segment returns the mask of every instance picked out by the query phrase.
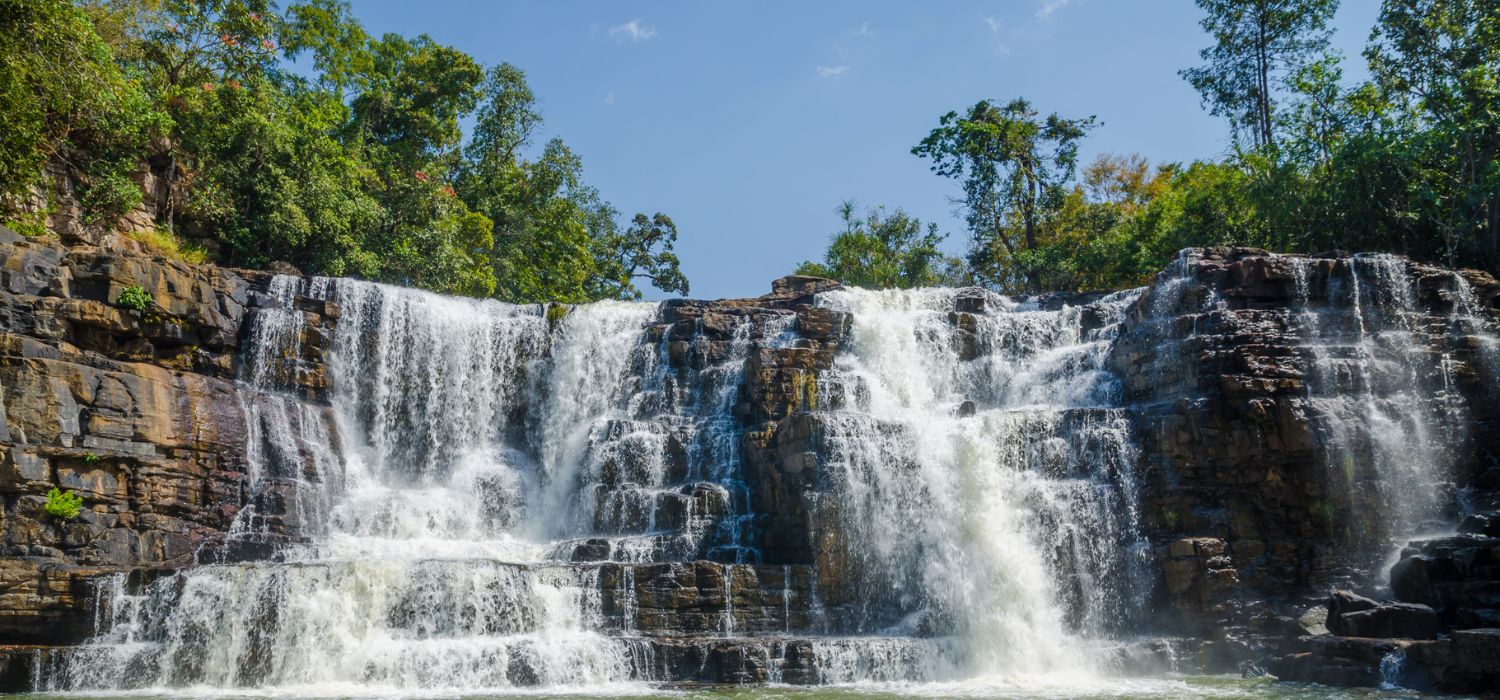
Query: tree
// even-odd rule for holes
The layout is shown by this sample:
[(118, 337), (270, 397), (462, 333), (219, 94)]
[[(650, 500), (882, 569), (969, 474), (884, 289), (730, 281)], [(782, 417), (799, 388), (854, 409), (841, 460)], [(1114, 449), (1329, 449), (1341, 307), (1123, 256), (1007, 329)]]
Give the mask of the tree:
[(884, 206), (871, 207), (861, 218), (855, 201), (846, 199), (837, 209), (844, 229), (832, 237), (822, 262), (804, 261), (794, 273), (835, 279), (848, 285), (873, 289), (892, 288), (909, 288), (959, 283), (961, 276), (958, 270), (961, 263), (942, 254), (938, 248), (945, 236), (939, 234), (934, 223), (924, 227), (921, 221), (898, 208), (889, 214)]
[(1500, 0), (1386, 0), (1366, 53), (1375, 87), (1397, 108), (1408, 113), (1419, 131), (1411, 136), (1420, 194), (1417, 214), (1437, 230), (1441, 243), (1441, 256), (1452, 266), (1463, 257), (1493, 267), (1500, 264), (1500, 112), (1495, 106), (1500, 103)]
[(1277, 95), (1285, 78), (1321, 56), (1326, 49), (1329, 35), (1327, 24), (1337, 8), (1337, 0), (1197, 0), (1197, 4), (1206, 14), (1200, 25), (1214, 38), (1214, 45), (1199, 52), (1207, 65), (1179, 72), (1201, 95), (1204, 103), (1214, 115), (1228, 119), (1237, 136), (1248, 135), (1254, 148), (1271, 147), (1275, 144), (1275, 118)]
[(1035, 280), (1006, 267), (1006, 261), (1023, 249), (1036, 249), (1052, 214), (1060, 204), (1074, 172), (1079, 141), (1096, 123), (1096, 118), (1066, 119), (1054, 113), (1042, 119), (1026, 99), (1016, 99), (1001, 107), (983, 99), (960, 116), (956, 111), (943, 115), (938, 126), (911, 151), (917, 156), (932, 159), (932, 171), (960, 182), (964, 192), (962, 207), (971, 235), (969, 261), (976, 278), (999, 287), (1035, 287)]
[(672, 219), (658, 212), (653, 218), (640, 213), (622, 229), (619, 212), (582, 181), (582, 160), (558, 139), (548, 141), (533, 161), (522, 156), (543, 121), (523, 71), (504, 63), (487, 72), (471, 140), (467, 143), (457, 179), (457, 193), (473, 210), (485, 214), (493, 223), (494, 250), (492, 258), (500, 298), (519, 302), (641, 298), (635, 280), (644, 278), (663, 291), (686, 293), (689, 286), (673, 250), (678, 233)]
[(596, 270), (595, 278), (590, 284), (592, 295), (597, 298), (638, 299), (642, 296), (633, 280), (644, 279), (662, 291), (689, 294), (689, 283), (680, 269), (680, 262), (674, 251), (678, 233), (675, 223), (664, 214), (659, 212), (650, 217), (638, 212), (624, 232), (613, 231), (602, 237), (597, 236), (593, 244)]
[(262, 266), (274, 261), (293, 261), (317, 273), (385, 278), (379, 257), (367, 250), (367, 236), (381, 226), (387, 212), (369, 190), (376, 173), (332, 135), (345, 123), (346, 108), (326, 93), (287, 88), (263, 75), (212, 90), (188, 90), (178, 99), (176, 148), (190, 184), (182, 212), (191, 227), (206, 232), (222, 244), (221, 259), (233, 265)]
[(154, 106), (131, 74), (115, 64), (108, 45), (94, 32), (86, 13), (61, 0), (0, 0), (0, 45), (7, 47), (0, 59), (0, 214), (9, 214), (33, 185), (43, 184), (43, 170), (49, 163), (60, 167), (77, 185), (88, 220), (108, 221), (140, 202), (140, 193), (129, 177), (151, 137), (170, 125), (167, 116)]

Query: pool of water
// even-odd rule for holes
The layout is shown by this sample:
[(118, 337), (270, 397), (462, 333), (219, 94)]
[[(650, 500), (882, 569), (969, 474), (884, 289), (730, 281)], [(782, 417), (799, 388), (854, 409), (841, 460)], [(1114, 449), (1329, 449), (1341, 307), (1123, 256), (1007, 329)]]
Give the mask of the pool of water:
[(193, 688), (87, 693), (46, 693), (0, 696), (0, 700), (80, 700), (86, 698), (108, 698), (112, 700), (174, 700), (178, 699), (255, 700), (266, 698), (304, 698), (311, 700), (411, 699), (416, 700), (481, 700), (517, 697), (540, 700), (602, 700), (665, 696), (685, 700), (896, 700), (908, 698), (963, 698), (977, 700), (1104, 698), (1117, 699), (1217, 698), (1229, 700), (1290, 699), (1380, 699), (1449, 697), (1404, 690), (1347, 689), (1226, 675), (1222, 676), (1178, 676), (1151, 678), (1073, 679), (1062, 677), (1035, 677), (975, 680), (950, 683), (893, 683), (811, 687), (772, 686), (752, 687), (665, 687), (642, 684), (625, 684), (586, 688), (517, 690), (488, 693), (418, 691), (338, 685), (252, 689)]

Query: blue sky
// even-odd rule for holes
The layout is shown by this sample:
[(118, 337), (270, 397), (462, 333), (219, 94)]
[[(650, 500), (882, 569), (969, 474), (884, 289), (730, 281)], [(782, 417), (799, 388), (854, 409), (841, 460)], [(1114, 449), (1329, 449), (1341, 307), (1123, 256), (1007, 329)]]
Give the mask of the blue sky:
[[(901, 207), (949, 233), (948, 250), (961, 251), (966, 236), (949, 200), (957, 189), (908, 152), (944, 113), (984, 99), (1029, 98), (1039, 110), (1071, 117), (1095, 114), (1103, 124), (1083, 144), (1083, 163), (1102, 152), (1140, 153), (1158, 162), (1221, 156), (1229, 142), (1224, 124), (1200, 109), (1198, 97), (1175, 71), (1198, 64), (1197, 52), (1207, 43), (1191, 0), (1040, 0), (885, 3), (822, 0), (737, 2), (529, 2), (353, 0), (354, 13), (372, 33), (428, 34), (487, 63), (511, 62), (526, 72), (546, 120), (543, 138), (560, 137), (583, 158), (586, 180), (625, 213), (665, 211), (679, 226), (678, 250), (695, 297), (755, 296), (802, 260), (820, 256), (837, 221), (833, 209), (842, 199)], [(1346, 53), (1346, 75), (1362, 77), (1361, 51), (1378, 12), (1377, 0), (1345, 0), (1335, 19), (1335, 45)]]

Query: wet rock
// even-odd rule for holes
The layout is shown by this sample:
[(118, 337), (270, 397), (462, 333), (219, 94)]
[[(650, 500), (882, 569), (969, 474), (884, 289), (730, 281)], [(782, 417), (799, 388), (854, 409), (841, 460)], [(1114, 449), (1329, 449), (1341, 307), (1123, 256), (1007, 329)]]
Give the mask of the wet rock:
[(1437, 613), (1430, 606), (1408, 603), (1382, 603), (1345, 591), (1335, 591), (1329, 599), (1327, 627), (1333, 634), (1348, 637), (1381, 638), (1432, 639), (1437, 635), (1440, 627)]
[(1270, 660), (1267, 666), (1268, 672), (1282, 680), (1346, 687), (1371, 687), (1379, 685), (1381, 678), (1381, 663), (1388, 655), (1399, 652), (1411, 645), (1409, 641), (1318, 636), (1299, 639), (1302, 650)]
[(779, 301), (794, 302), (810, 301), (810, 297), (817, 293), (837, 289), (842, 286), (837, 281), (818, 277), (798, 275), (790, 275), (778, 279), (772, 282), (772, 297)]
[(1158, 550), (1157, 557), (1161, 564), (1165, 582), (1165, 592), (1174, 607), (1182, 611), (1201, 613), (1225, 609), (1239, 585), (1238, 575), (1228, 554), (1228, 545), (1223, 539), (1209, 537), (1183, 538)]
[(1438, 689), (1452, 693), (1493, 693), (1500, 685), (1500, 628), (1485, 628), (1454, 632), (1449, 639), (1412, 645), (1408, 651), (1409, 660), (1425, 668), (1431, 674)]
[(1415, 542), (1404, 550), (1401, 559), (1391, 568), (1391, 588), (1398, 600), (1432, 606), (1438, 610), (1445, 625), (1457, 628), (1500, 626), (1500, 538), (1468, 534), (1451, 537)]

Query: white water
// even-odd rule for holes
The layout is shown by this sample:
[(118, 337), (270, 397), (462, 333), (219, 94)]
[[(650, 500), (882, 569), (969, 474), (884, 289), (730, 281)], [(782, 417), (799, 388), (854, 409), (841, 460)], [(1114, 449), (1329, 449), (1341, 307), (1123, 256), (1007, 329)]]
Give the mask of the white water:
[[(271, 287), (279, 302), (256, 317), (242, 375), (251, 506), (242, 511), (232, 537), (255, 542), (291, 532), (307, 541), (280, 548), (277, 562), (208, 563), (142, 589), (107, 580), (98, 615), (103, 633), (44, 683), (55, 690), (261, 687), (288, 694), (475, 693), (539, 686), (551, 692), (611, 692), (659, 678), (657, 652), (634, 626), (643, 602), (633, 572), (650, 563), (708, 559), (727, 563), (705, 633), (744, 641), (735, 603), (760, 559), (736, 413), (747, 359), (756, 346), (791, 348), (800, 343), (791, 315), (736, 320), (723, 347), (647, 330), (659, 315), (654, 304), (603, 303), (563, 309), (458, 299), (360, 282), (277, 278)], [(793, 591), (791, 569), (783, 566), (778, 625), (785, 637), (753, 640), (773, 680), (783, 677), (792, 638), (809, 637), (818, 680), (825, 683), (943, 682), (981, 677), (980, 686), (1069, 694), (1113, 692), (1100, 643), (1133, 630), (1150, 589), (1149, 548), (1139, 530), (1130, 419), (1106, 362), (1116, 326), (1139, 291), (1048, 312), (1034, 303), (981, 294), (984, 312), (953, 315), (972, 291), (850, 291), (821, 294), (817, 304), (851, 313), (852, 335), (817, 388), (825, 512), (846, 550), (853, 594), (822, 602), (817, 588)], [(1382, 501), (1402, 528), (1425, 519), (1442, 488), (1437, 415), (1462, 408), (1438, 383), (1406, 394), (1390, 389), (1419, 374), (1413, 332), (1400, 324), (1415, 311), (1404, 277), (1378, 280), (1379, 293), (1331, 289), (1327, 296), (1356, 304), (1352, 313), (1305, 304), (1303, 320), (1321, 380), (1310, 397), (1337, 428), (1391, 428), (1371, 448), (1333, 431), (1332, 450), (1369, 449), (1394, 485)], [(331, 344), (329, 410), (289, 398), (307, 345), (294, 296), (336, 300), (340, 317)], [(1493, 335), (1462, 326), (1480, 313), (1457, 285), (1454, 327), (1493, 345)], [(1151, 300), (1165, 312), (1190, 285), (1172, 276)], [(623, 563), (611, 591), (602, 590), (602, 562)], [(793, 627), (795, 601), (806, 601), (807, 630)], [(1368, 274), (1383, 274), (1383, 262), (1360, 262)]]
[(1297, 320), (1310, 361), (1308, 398), (1321, 433), (1325, 459), (1334, 476), (1352, 494), (1370, 493), (1374, 497), (1353, 507), (1355, 516), (1348, 524), (1356, 541), (1386, 543), (1392, 563), (1400, 546), (1415, 536), (1440, 533), (1451, 526), (1455, 496), (1455, 465), (1466, 446), (1468, 408), (1455, 385), (1453, 353), (1457, 344), (1473, 343), (1482, 369), (1495, 378), (1495, 340), (1466, 280), (1455, 272), (1445, 281), (1452, 307), (1444, 323), (1434, 324), (1420, 303), (1406, 260), (1386, 255), (1362, 255), (1335, 262), (1319, 288), (1313, 289), (1315, 260), (1291, 258), (1301, 305)]
[[(458, 299), (354, 281), (316, 282), (301, 294), (336, 297), (341, 314), (329, 364), (337, 440), (313, 407), (273, 393), (288, 388), (285, 358), (301, 355), (301, 315), (291, 307), (298, 280), (278, 277), (271, 287), (282, 303), (259, 314), (246, 361), (247, 459), (253, 484), (303, 476), (277, 472), (291, 465), (312, 464), (317, 475), (338, 473), (336, 506), (322, 501), (301, 515), (313, 543), (282, 550), (281, 563), (207, 564), (130, 596), (117, 580), (112, 595), (101, 596), (105, 632), (47, 684), (57, 688), (177, 687), (186, 685), (438, 689), (502, 688), (519, 685), (593, 687), (631, 679), (632, 644), (603, 632), (596, 568), (560, 566), (546, 559), (553, 543), (534, 534), (566, 531), (570, 526), (551, 515), (573, 488), (593, 433), (624, 411), (625, 374), (654, 305), (601, 304), (578, 309), (564, 318), (554, 344), (541, 308)], [(526, 457), (524, 435), (510, 434), (541, 378), (549, 379), (540, 433), (541, 470)], [(265, 534), (254, 508), (246, 508), (244, 532)]]
[[(836, 478), (836, 498), (861, 575), (869, 577), (861, 621), (887, 625), (869, 632), (953, 634), (961, 640), (932, 663), (956, 664), (963, 673), (1086, 673), (1094, 663), (1073, 631), (1102, 634), (1128, 621), (1134, 597), (1147, 593), (1138, 575), (1145, 544), (1136, 531), (1131, 444), (1124, 416), (1116, 408), (1118, 385), (1104, 368), (1110, 331), (1083, 333), (1078, 308), (1044, 312), (997, 297), (987, 299), (991, 312), (973, 317), (974, 361), (960, 359), (961, 331), (950, 319), (955, 290), (849, 291), (822, 295), (819, 303), (853, 313), (851, 346), (829, 378), (841, 408), (824, 415), (828, 469)], [(1118, 310), (1131, 298), (1124, 294), (1101, 306)]]

